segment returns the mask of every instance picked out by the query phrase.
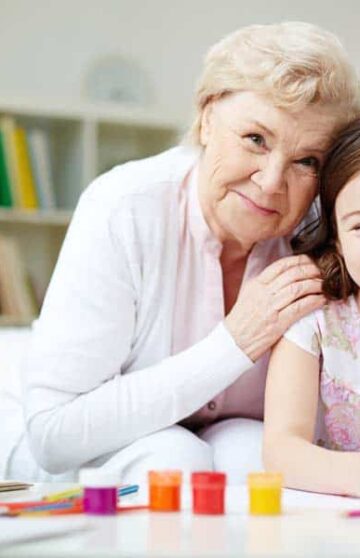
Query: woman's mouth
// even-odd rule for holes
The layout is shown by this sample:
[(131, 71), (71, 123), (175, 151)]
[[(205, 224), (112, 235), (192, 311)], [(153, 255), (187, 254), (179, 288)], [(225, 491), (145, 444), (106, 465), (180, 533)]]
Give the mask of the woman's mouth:
[(269, 208), (259, 205), (249, 198), (243, 194), (233, 190), (236, 194), (240, 196), (244, 203), (247, 208), (256, 213), (261, 215), (268, 216), (273, 215), (279, 213), (277, 210)]

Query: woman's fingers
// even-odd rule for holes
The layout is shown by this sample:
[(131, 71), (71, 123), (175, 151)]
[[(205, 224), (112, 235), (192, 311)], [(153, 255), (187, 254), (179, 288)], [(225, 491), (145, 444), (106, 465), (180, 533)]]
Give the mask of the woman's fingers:
[[(302, 255), (285, 257), (278, 260), (266, 268), (258, 277), (259, 282), (265, 285), (269, 285), (277, 280), (280, 284), (285, 281), (287, 283), (293, 280), (298, 280), (319, 275), (318, 269), (308, 256), (301, 254)], [(292, 279), (292, 277), (297, 277), (297, 279)]]
[(240, 290), (237, 301), (225, 320), (230, 332), (239, 346), (252, 360), (256, 360), (278, 340), (292, 324), (307, 314), (318, 309), (326, 302), (322, 292), (322, 282), (319, 276), (319, 271), (307, 256), (301, 255), (281, 259), (268, 267), (257, 277), (244, 284)]
[(301, 266), (297, 267), (293, 267), (277, 276), (272, 282), (268, 283), (268, 287), (270, 287), (273, 292), (277, 292), (282, 289), (292, 284), (298, 284), (296, 283), (312, 279), (320, 280), (320, 272), (317, 266), (313, 263), (306, 263)]
[(297, 300), (310, 295), (322, 293), (322, 281), (319, 279), (308, 279), (305, 280), (293, 282), (282, 288), (274, 290), (273, 301), (274, 308), (277, 310), (282, 310)]
[(279, 314), (279, 318), (283, 323), (284, 333), (291, 325), (308, 314), (322, 307), (326, 301), (325, 297), (322, 295), (309, 295), (305, 297), (295, 301), (291, 304), (285, 307)]

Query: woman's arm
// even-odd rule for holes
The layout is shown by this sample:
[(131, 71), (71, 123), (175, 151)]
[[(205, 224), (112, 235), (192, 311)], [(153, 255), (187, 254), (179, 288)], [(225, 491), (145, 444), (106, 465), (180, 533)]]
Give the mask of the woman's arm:
[[(42, 467), (52, 473), (59, 473), (76, 468), (102, 455), (118, 450), (139, 438), (178, 422), (193, 413), (236, 380), (252, 363), (239, 349), (222, 323), (205, 338), (189, 349), (169, 358), (162, 359), (163, 351), (157, 347), (165, 329), (161, 323), (149, 322), (147, 327), (139, 327), (140, 316), (146, 314), (146, 305), (155, 305), (157, 301), (143, 295), (144, 285), (165, 271), (157, 268), (152, 252), (159, 247), (148, 233), (144, 241), (133, 233), (131, 213), (125, 201), (114, 215), (113, 190), (119, 191), (121, 180), (109, 186), (107, 177), (98, 179), (82, 197), (69, 230), (38, 321), (34, 329), (32, 344), (25, 372), (26, 387), (25, 400), (26, 425), (33, 453)], [(151, 199), (145, 198), (141, 218), (162, 235), (162, 230), (158, 215), (151, 206)], [(160, 295), (155, 279), (154, 298)]]
[(282, 338), (274, 349), (271, 357), (266, 388), (265, 405), (265, 426), (263, 453), (265, 469), (283, 471), (286, 487), (319, 492), (360, 496), (360, 453), (328, 450), (317, 446), (312, 442), (314, 434), (319, 394), (319, 365), (318, 358), (305, 351), (289, 340)]

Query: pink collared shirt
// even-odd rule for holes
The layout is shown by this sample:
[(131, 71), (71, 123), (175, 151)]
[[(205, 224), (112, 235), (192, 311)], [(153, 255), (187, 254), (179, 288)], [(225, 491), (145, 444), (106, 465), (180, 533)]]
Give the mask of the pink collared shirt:
[[(182, 351), (204, 338), (225, 317), (222, 272), (220, 261), (222, 245), (212, 233), (203, 216), (198, 197), (197, 178), (197, 167), (187, 176), (180, 191), (180, 231), (177, 288), (173, 322), (172, 355)], [(223, 418), (238, 417), (263, 419), (265, 381), (269, 357), (269, 351), (254, 364), (252, 368), (244, 373), (228, 388), (216, 396), (197, 412), (181, 423), (196, 428)], [(280, 258), (292, 254), (288, 237), (260, 242), (254, 246), (248, 258), (243, 278), (242, 285), (251, 278), (256, 276), (271, 263)]]

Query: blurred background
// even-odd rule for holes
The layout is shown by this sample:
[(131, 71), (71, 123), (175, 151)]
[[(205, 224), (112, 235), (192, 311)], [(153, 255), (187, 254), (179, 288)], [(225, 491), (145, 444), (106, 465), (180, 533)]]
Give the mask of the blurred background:
[(149, 79), (154, 95), (153, 99), (165, 113), (173, 116), (178, 120), (187, 119), (191, 108), (193, 84), (200, 70), (202, 58), (210, 45), (227, 33), (241, 26), (253, 23), (269, 23), (284, 20), (302, 20), (316, 23), (336, 33), (345, 44), (354, 62), (360, 64), (360, 9), (357, 0), (345, 0), (334, 2), (323, 0), (304, 0), (297, 2), (286, 0), (147, 0), (32, 0), (1, 0), (0, 39), (0, 94), (28, 94), (72, 100), (82, 98), (85, 74), (98, 57), (114, 54), (123, 55), (138, 63)]
[(293, 2), (282, 0), (242, 2), (238, 0), (104, 0), (100, 1), (70, 0), (0, 0), (0, 325), (28, 325), (39, 311), (73, 210), (81, 192), (92, 179), (116, 164), (158, 152), (176, 143), (191, 119), (193, 90), (206, 51), (218, 39), (241, 26), (256, 23), (268, 23), (286, 20), (301, 20), (316, 23), (336, 33), (345, 46), (354, 64), (360, 67), (359, 4), (354, 0), (335, 2), (308, 0)]

